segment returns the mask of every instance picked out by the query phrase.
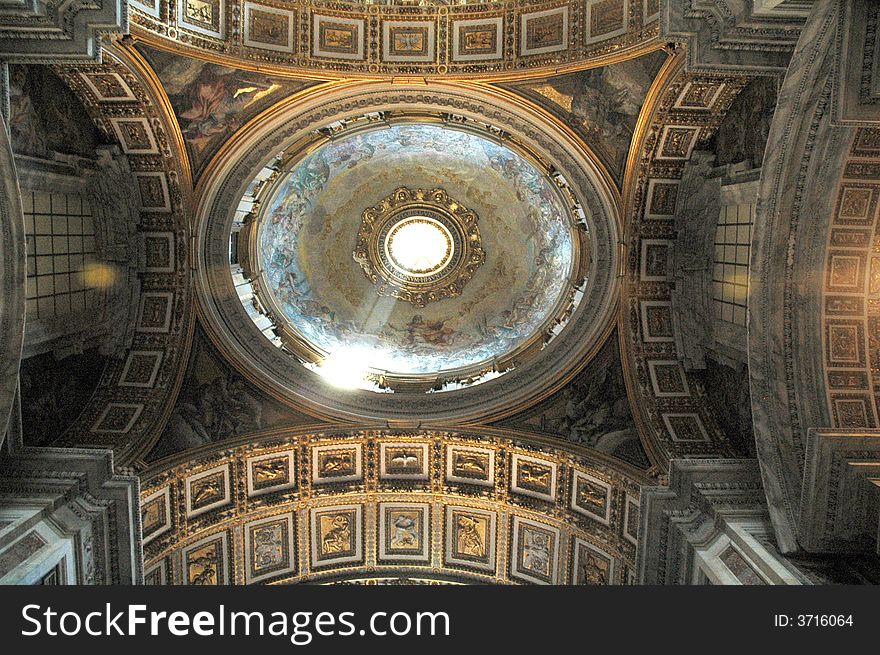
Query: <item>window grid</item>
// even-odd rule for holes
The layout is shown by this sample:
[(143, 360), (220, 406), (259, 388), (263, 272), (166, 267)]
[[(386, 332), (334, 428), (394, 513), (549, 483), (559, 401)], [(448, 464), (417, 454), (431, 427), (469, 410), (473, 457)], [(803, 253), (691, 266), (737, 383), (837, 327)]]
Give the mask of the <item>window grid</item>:
[(713, 301), (715, 317), (721, 320), (743, 326), (747, 323), (750, 246), (751, 242), (754, 211), (754, 204), (743, 203), (732, 205), (722, 205), (716, 229), (714, 242)]
[(23, 205), (27, 243), (27, 314), (29, 319), (48, 319), (86, 311), (94, 306), (96, 290), (87, 283), (86, 272), (95, 262), (95, 236), (93, 219), (88, 203), (76, 194), (51, 193), (40, 191), (23, 191)]

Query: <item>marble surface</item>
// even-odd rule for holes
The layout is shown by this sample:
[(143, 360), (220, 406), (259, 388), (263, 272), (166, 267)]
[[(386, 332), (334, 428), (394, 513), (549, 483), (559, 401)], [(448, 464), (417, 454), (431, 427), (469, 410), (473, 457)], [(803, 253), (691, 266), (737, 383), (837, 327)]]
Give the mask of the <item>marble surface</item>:
[(694, 71), (717, 72), (721, 70), (736, 71), (751, 70), (766, 73), (784, 71), (798, 38), (805, 17), (792, 13), (764, 18), (753, 14), (753, 0), (672, 0), (662, 3), (660, 19), (661, 38), (672, 41), (686, 41), (688, 45), (688, 69)]
[(831, 2), (809, 18), (783, 84), (764, 157), (754, 229), (751, 268), (749, 339), (749, 361), (756, 446), (771, 517), (782, 552), (798, 550), (797, 521), (803, 475), (804, 441), (807, 428), (832, 424), (822, 378), (822, 296), (825, 247), (835, 196), (834, 188), (840, 177), (852, 134), (832, 124), (829, 108), (833, 45), (838, 20)]
[(0, 342), (2, 346), (0, 350), (0, 446), (3, 442), (17, 387), (24, 330), (25, 308), (25, 279), (26, 271), (24, 226), (15, 165), (5, 122), (0, 121)]

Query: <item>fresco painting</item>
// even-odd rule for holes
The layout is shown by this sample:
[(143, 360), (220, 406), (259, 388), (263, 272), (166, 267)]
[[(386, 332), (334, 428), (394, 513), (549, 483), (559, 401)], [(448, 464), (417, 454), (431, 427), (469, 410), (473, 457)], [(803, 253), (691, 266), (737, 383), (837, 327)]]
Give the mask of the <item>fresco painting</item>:
[(171, 102), (187, 147), (193, 171), (197, 174), (202, 171), (209, 160), (234, 133), (251, 119), (283, 98), (309, 86), (307, 82), (232, 68), (185, 57), (139, 44), (138, 48), (157, 74)]
[(14, 152), (19, 154), (50, 159), (53, 153), (70, 154), (91, 158), (95, 157), (95, 149), (105, 142), (100, 133), (75, 95), (49, 67), (40, 65), (22, 65), (10, 64), (9, 69), (9, 128)]
[[(428, 125), (402, 125), (360, 133), (327, 144), (298, 163), (284, 175), (264, 208), (260, 240), (262, 266), (276, 300), (289, 323), (314, 345), (329, 353), (352, 348), (373, 349), (373, 367), (405, 374), (447, 370), (479, 363), (516, 348), (538, 330), (565, 291), (574, 253), (569, 215), (551, 181), (524, 158), (498, 143), (466, 132)], [(488, 263), (477, 274), (459, 304), (442, 302), (420, 309), (386, 298), (379, 298), (352, 260), (353, 241), (335, 242), (342, 226), (360, 222), (362, 211), (373, 205), (383, 190), (405, 183), (412, 188), (435, 183), (451, 190), (457, 183), (480, 217)], [(505, 270), (518, 282), (506, 289), (491, 287)]]
[(637, 120), (651, 85), (666, 57), (664, 52), (658, 51), (639, 58), (620, 63), (579, 72), (511, 86), (511, 88), (548, 109), (577, 131), (603, 161), (617, 180), (621, 181)]

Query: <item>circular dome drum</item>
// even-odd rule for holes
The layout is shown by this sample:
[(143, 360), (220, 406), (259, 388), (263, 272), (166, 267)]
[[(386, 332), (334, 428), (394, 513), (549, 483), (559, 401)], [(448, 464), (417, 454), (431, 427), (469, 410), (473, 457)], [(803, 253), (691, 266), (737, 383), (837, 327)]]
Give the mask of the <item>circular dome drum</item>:
[[(548, 395), (573, 375), (611, 327), (615, 302), (617, 222), (613, 191), (594, 158), (563, 129), (496, 96), (490, 123), (484, 96), (452, 87), (418, 99), (385, 84), (356, 84), (345, 94), (315, 99), (315, 104), (278, 110), (253, 129), (208, 180), (198, 243), (206, 264), (201, 286), (209, 332), (245, 374), (277, 397), (321, 416), (381, 420), (467, 420), (468, 416), (498, 416)], [(325, 115), (345, 116), (328, 124)]]

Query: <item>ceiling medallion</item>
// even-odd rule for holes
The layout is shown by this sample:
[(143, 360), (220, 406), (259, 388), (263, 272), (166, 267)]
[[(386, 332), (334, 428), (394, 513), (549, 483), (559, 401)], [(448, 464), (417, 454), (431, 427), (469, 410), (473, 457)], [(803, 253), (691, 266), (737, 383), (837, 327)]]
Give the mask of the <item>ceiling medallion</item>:
[(393, 297), (423, 308), (427, 303), (460, 296), (464, 287), (486, 260), (486, 254), (482, 247), (477, 214), (450, 197), (443, 188), (427, 191), (400, 187), (390, 196), (364, 211), (353, 258), (359, 263), (379, 295)]

